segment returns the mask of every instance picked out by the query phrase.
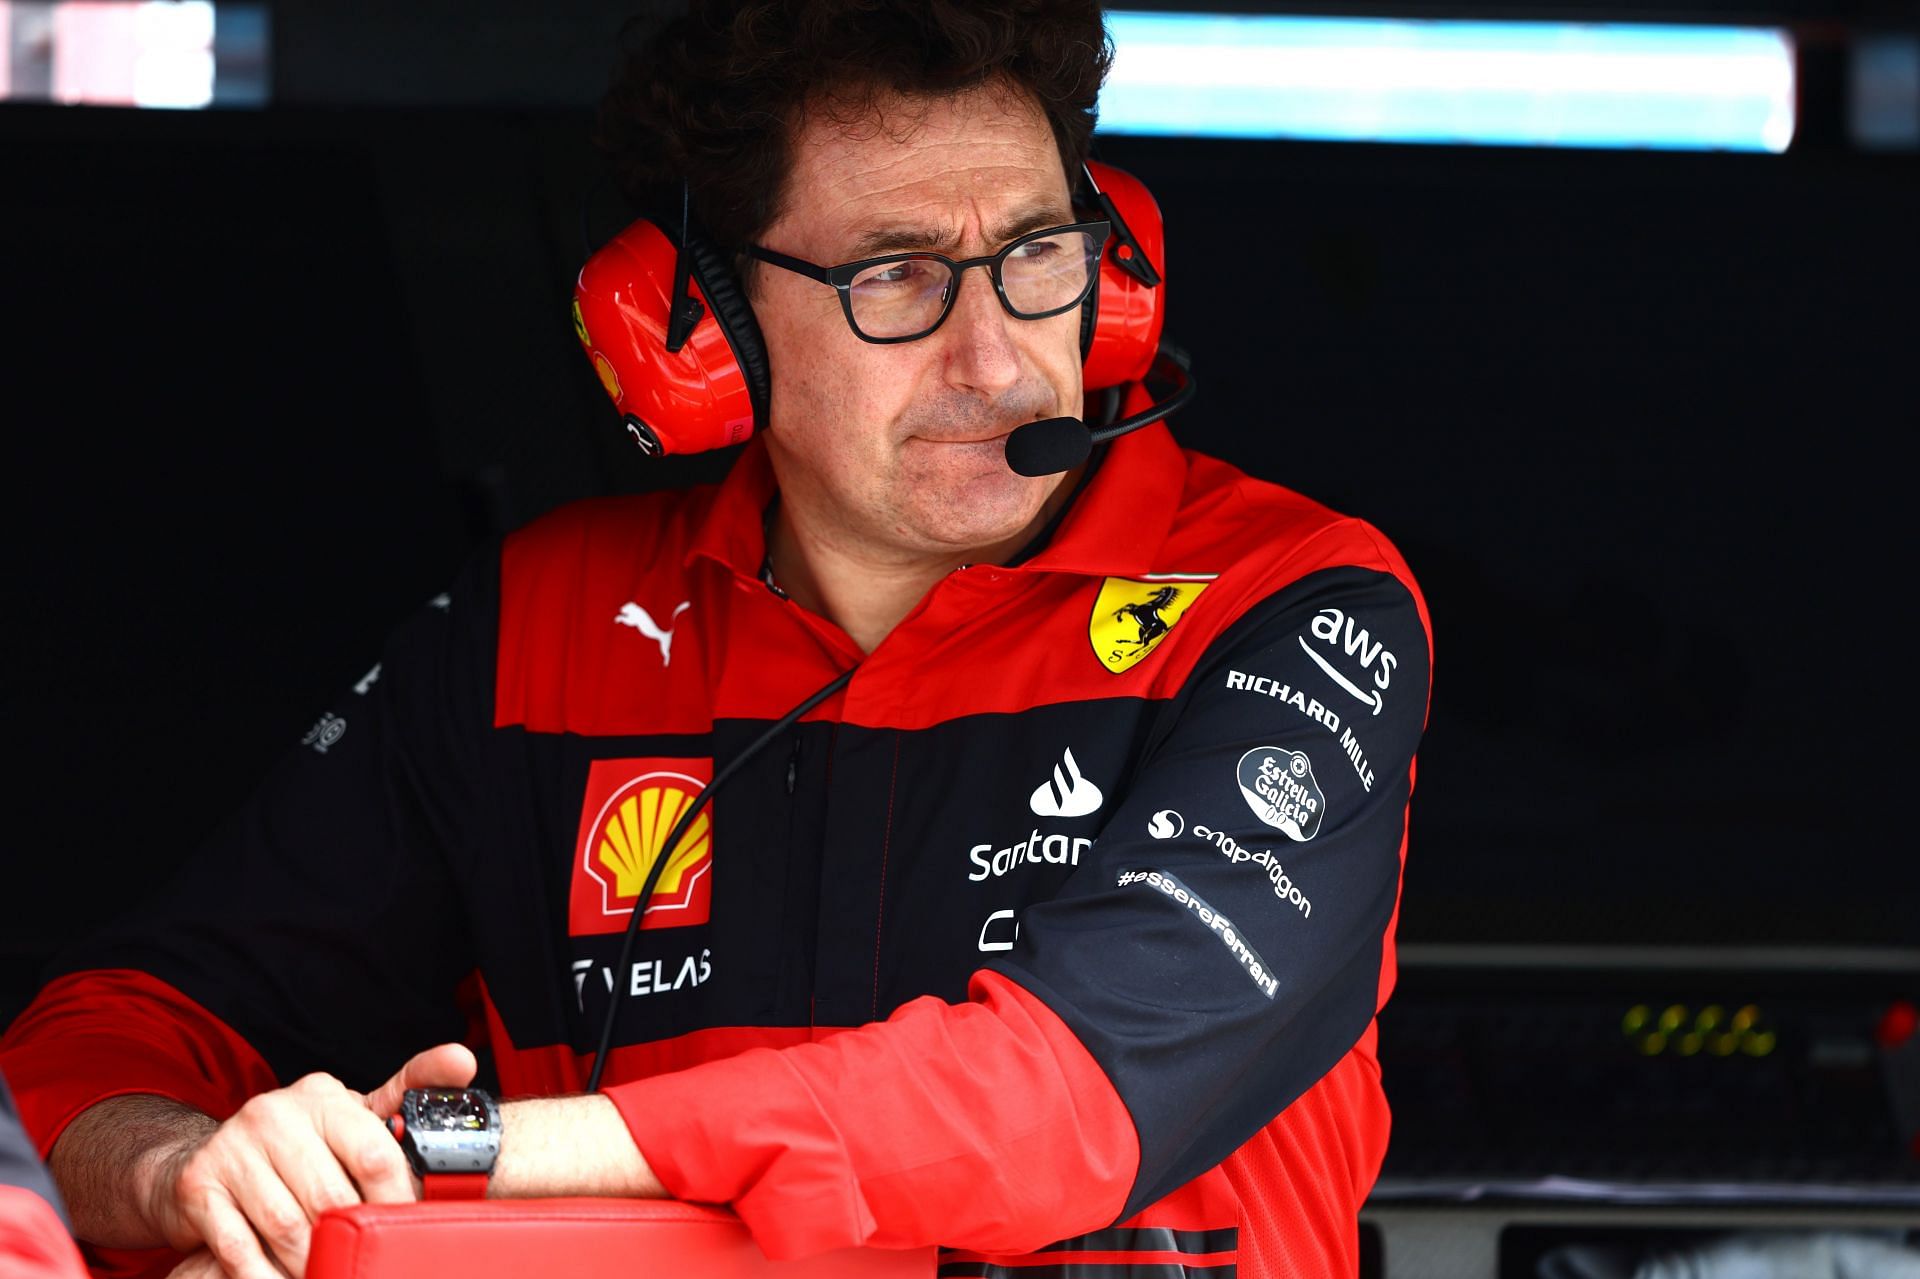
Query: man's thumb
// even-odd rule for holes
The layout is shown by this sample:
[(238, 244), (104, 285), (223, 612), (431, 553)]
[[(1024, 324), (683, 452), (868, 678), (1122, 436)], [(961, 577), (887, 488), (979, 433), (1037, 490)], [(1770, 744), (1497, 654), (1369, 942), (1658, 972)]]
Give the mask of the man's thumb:
[(477, 1061), (469, 1048), (460, 1043), (447, 1043), (425, 1050), (408, 1060), (397, 1074), (366, 1097), (368, 1108), (383, 1119), (399, 1112), (404, 1092), (410, 1089), (432, 1087), (466, 1087), (477, 1073)]

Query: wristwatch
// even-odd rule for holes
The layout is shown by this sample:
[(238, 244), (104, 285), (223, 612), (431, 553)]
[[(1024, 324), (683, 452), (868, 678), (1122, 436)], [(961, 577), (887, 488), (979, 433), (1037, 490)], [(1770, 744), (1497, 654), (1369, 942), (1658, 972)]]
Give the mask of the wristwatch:
[(426, 1088), (405, 1091), (400, 1112), (389, 1120), (389, 1126), (423, 1185), (426, 1199), (484, 1198), (493, 1166), (499, 1153), (502, 1125), (499, 1107), (488, 1093), (477, 1088), (455, 1089)]

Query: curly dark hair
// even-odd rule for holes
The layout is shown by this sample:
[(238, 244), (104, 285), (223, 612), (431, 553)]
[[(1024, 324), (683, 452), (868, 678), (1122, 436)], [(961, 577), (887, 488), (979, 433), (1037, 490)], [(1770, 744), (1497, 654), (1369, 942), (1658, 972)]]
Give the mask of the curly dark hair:
[(780, 215), (793, 138), (805, 110), (824, 110), (850, 126), (875, 117), (876, 100), (884, 96), (938, 97), (997, 82), (1027, 95), (1046, 113), (1070, 182), (1086, 155), (1096, 115), (1096, 99), (1113, 57), (1097, 0), (695, 0), (678, 18), (640, 17), (628, 23), (618, 70), (599, 107), (595, 139), (629, 198), (643, 209), (659, 209), (664, 191), (687, 181), (697, 222), (710, 241), (734, 251), (753, 241)]

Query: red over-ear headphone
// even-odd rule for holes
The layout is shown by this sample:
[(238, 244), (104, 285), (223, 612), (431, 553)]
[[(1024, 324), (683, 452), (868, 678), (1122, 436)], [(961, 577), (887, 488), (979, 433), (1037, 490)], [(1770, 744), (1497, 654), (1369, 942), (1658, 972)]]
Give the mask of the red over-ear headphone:
[[(642, 449), (651, 454), (697, 452), (740, 443), (768, 420), (770, 370), (760, 330), (724, 253), (682, 224), (681, 245), (661, 226), (644, 218), (634, 222), (591, 256), (579, 274), (571, 311), (575, 332), (628, 429)], [(1098, 286), (1082, 308), (1083, 385), (1088, 392), (1140, 381), (1156, 361), (1164, 319), (1164, 230), (1158, 205), (1138, 179), (1109, 165), (1087, 164), (1088, 199), (1113, 226), (1102, 256)]]

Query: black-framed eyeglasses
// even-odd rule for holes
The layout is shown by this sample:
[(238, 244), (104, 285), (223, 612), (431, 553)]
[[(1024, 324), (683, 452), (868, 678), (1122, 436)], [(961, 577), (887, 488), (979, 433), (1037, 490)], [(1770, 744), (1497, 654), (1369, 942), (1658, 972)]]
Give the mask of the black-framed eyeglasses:
[(857, 337), (870, 343), (887, 344), (913, 341), (934, 332), (950, 314), (963, 274), (972, 267), (986, 267), (1003, 308), (1015, 318), (1037, 320), (1060, 314), (1083, 304), (1097, 282), (1100, 256), (1112, 224), (1099, 220), (1034, 231), (1014, 239), (995, 254), (958, 261), (932, 252), (895, 253), (825, 268), (754, 244), (743, 250), (748, 256), (836, 288), (847, 323)]

